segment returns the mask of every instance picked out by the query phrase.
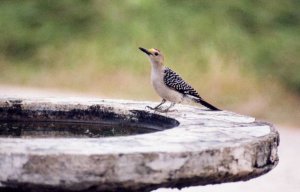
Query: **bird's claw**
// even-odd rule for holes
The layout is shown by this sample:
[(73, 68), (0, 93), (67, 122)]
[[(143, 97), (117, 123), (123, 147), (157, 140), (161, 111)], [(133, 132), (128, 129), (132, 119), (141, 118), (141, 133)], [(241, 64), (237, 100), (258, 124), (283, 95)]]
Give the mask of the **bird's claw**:
[(146, 109), (154, 110), (156, 109), (150, 106), (146, 106)]
[(159, 112), (163, 113), (167, 111), (165, 110), (164, 110), (160, 107), (156, 107), (146, 106), (146, 109), (149, 109), (154, 111), (155, 112)]
[(147, 106), (144, 108), (152, 110), (155, 112), (165, 113), (172, 112), (176, 112), (179, 110), (173, 109), (171, 110), (170, 108), (166, 108), (164, 109), (161, 107), (155, 107)]
[(175, 109), (171, 109), (167, 108), (166, 109), (162, 110), (164, 109), (157, 110), (162, 113), (174, 112), (178, 112), (179, 111)]

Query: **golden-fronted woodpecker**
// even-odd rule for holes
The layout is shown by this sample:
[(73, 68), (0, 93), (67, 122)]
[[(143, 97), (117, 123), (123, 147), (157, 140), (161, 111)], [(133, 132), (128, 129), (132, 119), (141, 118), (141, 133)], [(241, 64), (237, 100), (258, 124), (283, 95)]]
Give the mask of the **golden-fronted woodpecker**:
[[(164, 65), (164, 57), (162, 53), (157, 49), (152, 48), (148, 49), (142, 48), (140, 47), (139, 49), (148, 55), (149, 58), (152, 65), (151, 74), (151, 82), (154, 88), (157, 93), (162, 99), (161, 103), (154, 107), (147, 106), (148, 108), (162, 112), (167, 112), (171, 108), (177, 103), (180, 103), (184, 101), (192, 101), (201, 104), (206, 107), (210, 109), (216, 111), (221, 110), (202, 99), (195, 89), (193, 88), (187, 83), (176, 73), (169, 68)], [(171, 102), (170, 106), (164, 110), (160, 107), (167, 101)]]

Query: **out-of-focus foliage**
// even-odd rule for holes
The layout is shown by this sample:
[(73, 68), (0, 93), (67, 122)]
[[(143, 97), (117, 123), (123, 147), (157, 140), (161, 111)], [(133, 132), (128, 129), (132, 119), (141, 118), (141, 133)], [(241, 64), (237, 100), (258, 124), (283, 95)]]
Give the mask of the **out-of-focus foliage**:
[(63, 39), (68, 39), (81, 34), (83, 35), (88, 32), (93, 23), (92, 22), (97, 15), (91, 1), (76, 0), (70, 1), (71, 0), (52, 1), (44, 0), (46, 1), (32, 0), (0, 0), (0, 25), (1, 27), (0, 48), (4, 55), (11, 57), (24, 57), (34, 56), (36, 49), (45, 44), (50, 44)]
[[(183, 0), (148, 1), (130, 0), (116, 1), (76, 0), (0, 0), (0, 42), (1, 56), (13, 63), (30, 63), (37, 68), (42, 65), (55, 65), (55, 58), (41, 57), (41, 52), (49, 51), (55, 56), (66, 46), (75, 41), (83, 41), (83, 44), (96, 43), (94, 48), (98, 55), (99, 65), (106, 65), (125, 68), (124, 63), (128, 63), (130, 69), (141, 70), (141, 66), (135, 57), (137, 46), (154, 47), (161, 49), (168, 55), (173, 55), (177, 58), (169, 58), (168, 61), (175, 63), (183, 62), (188, 63), (183, 68), (193, 71), (206, 70), (211, 52), (223, 58), (235, 58), (244, 69), (256, 71), (263, 76), (270, 75), (279, 79), (289, 87), (300, 92), (300, 42), (299, 38), (300, 32), (300, 0), (272, 1), (255, 0), (201, 1)], [(75, 53), (72, 59), (64, 58), (67, 67), (76, 60), (76, 54), (80, 57), (83, 55)]]

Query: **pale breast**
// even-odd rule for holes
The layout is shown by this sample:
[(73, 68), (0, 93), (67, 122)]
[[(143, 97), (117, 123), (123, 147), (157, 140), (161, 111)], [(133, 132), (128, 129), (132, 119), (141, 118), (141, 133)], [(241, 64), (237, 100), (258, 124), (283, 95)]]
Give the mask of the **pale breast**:
[(158, 95), (162, 98), (167, 100), (168, 101), (179, 103), (182, 102), (183, 96), (182, 94), (177, 92), (172, 89), (171, 89), (165, 85), (163, 78), (163, 71), (159, 72), (155, 71), (157, 72), (152, 71), (151, 76), (151, 83)]

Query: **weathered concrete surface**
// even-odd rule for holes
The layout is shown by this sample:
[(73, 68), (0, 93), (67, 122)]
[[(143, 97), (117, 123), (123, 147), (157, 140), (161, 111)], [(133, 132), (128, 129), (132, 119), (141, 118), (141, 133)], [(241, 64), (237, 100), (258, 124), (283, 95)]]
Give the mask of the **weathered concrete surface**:
[[(178, 105), (175, 112), (168, 113), (168, 121), (173, 122), (174, 118), (181, 124), (177, 127), (149, 134), (121, 137), (94, 139), (20, 139), (0, 138), (0, 186), (14, 190), (13, 186), (28, 191), (62, 191), (147, 191), (160, 187), (179, 187), (245, 180), (264, 174), (276, 166), (278, 162), (277, 149), (279, 142), (279, 135), (272, 125), (256, 121), (252, 118), (225, 111), (213, 112), (189, 106)], [(151, 112), (144, 113), (145, 105), (156, 105), (154, 103), (114, 100), (80, 99), (63, 99), (49, 98), (37, 100), (14, 98), (1, 98), (0, 103), (0, 119), (12, 118), (17, 119), (24, 116), (27, 120), (31, 119), (44, 120), (48, 117), (52, 120), (64, 120), (66, 116), (73, 120), (91, 120), (98, 121), (102, 119), (123, 120), (127, 117), (134, 123), (146, 122), (147, 126), (156, 125), (155, 120), (147, 121), (147, 119), (156, 117), (161, 120), (162, 129), (166, 129), (165, 118), (159, 115), (154, 117)], [(81, 113), (73, 114), (74, 110)]]

